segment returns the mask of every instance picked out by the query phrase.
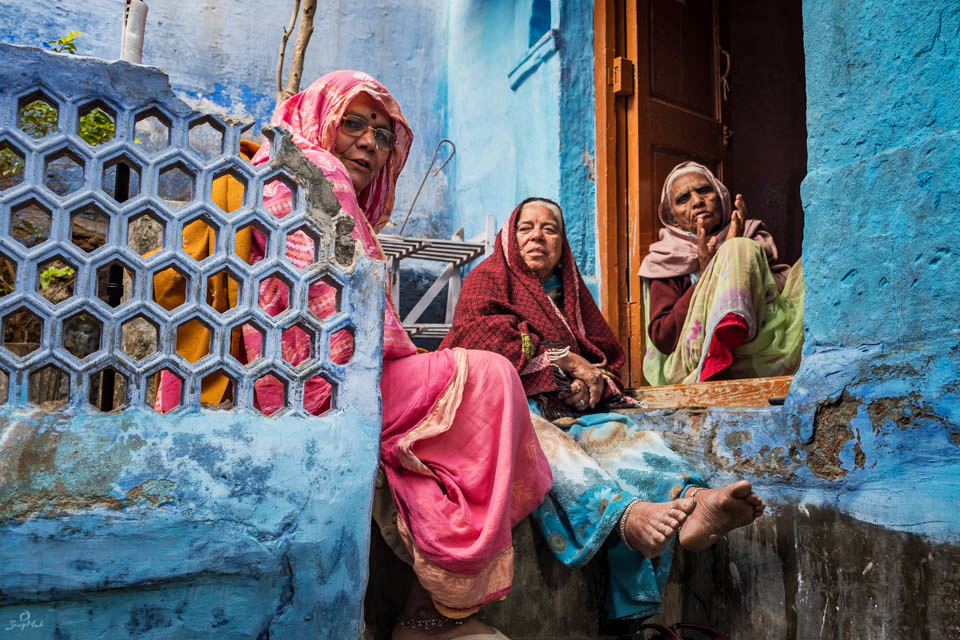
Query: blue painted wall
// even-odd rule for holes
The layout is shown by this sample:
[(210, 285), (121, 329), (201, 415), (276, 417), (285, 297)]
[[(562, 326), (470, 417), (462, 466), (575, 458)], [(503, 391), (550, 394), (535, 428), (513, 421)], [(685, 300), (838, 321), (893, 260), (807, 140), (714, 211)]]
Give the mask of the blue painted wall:
[(815, 475), (843, 488), (836, 501), (859, 519), (960, 542), (960, 519), (955, 508), (946, 508), (941, 497), (955, 492), (960, 442), (960, 327), (959, 247), (960, 169), (956, 161), (960, 140), (960, 38), (960, 5), (929, 0), (900, 5), (876, 1), (845, 3), (807, 0), (804, 4), (809, 172), (802, 187), (805, 212), (804, 267), (807, 290), (805, 313), (806, 339), (804, 359), (788, 400), (788, 413), (801, 441), (813, 446)]
[(535, 194), (557, 200), (563, 206), (572, 249), (590, 286), (595, 285), (596, 217), (594, 174), (595, 138), (593, 76), (593, 8), (577, 2), (550, 1), (550, 29), (534, 41), (533, 32), (545, 27), (545, 2), (501, 0), (455, 0), (450, 3), (448, 22), (448, 134), (459, 146), (453, 182), (453, 228), (464, 227), (467, 236), (482, 232), (486, 214), (493, 214), (501, 225), (520, 201)]
[[(433, 0), (365, 0), (361, 2), (319, 2), (303, 77), (304, 87), (315, 78), (335, 69), (352, 68), (366, 71), (384, 83), (394, 93), (415, 134), (414, 146), (398, 187), (395, 214), (399, 219), (406, 213), (436, 145), (445, 132), (445, 66), (436, 62), (445, 58), (446, 38), (446, 5)], [(214, 0), (192, 3), (175, 0), (149, 0), (143, 63), (160, 67), (169, 73), (171, 85), (179, 96), (199, 110), (223, 112), (258, 121), (256, 131), (269, 120), (275, 102), (274, 75), (281, 34), (291, 15), (293, 4), (290, 0)], [(24, 0), (0, 3), (0, 24), (6, 25), (0, 41), (36, 46), (75, 30), (84, 33), (78, 41), (78, 53), (111, 60), (120, 56), (121, 4), (120, 0), (91, 0), (80, 4), (66, 0)], [(424, 213), (411, 223), (414, 230), (421, 229), (447, 235), (447, 186), (445, 173), (429, 180), (418, 200), (417, 211)], [(288, 46), (287, 61), (291, 58), (294, 33)]]

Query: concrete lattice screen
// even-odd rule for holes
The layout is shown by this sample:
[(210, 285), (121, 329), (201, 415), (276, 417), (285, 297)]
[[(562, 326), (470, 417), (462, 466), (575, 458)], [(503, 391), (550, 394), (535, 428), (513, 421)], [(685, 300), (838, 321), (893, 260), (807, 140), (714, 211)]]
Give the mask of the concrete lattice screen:
[[(176, 97), (161, 70), (0, 44), (0, 486), (0, 617), (50, 632), (36, 637), (109, 637), (121, 629), (136, 638), (360, 637), (362, 627), (362, 598), (367, 578), (372, 496), (378, 460), (385, 269), (383, 264), (365, 257), (353, 237), (354, 219), (343, 211), (321, 170), (306, 159), (284, 131), (271, 131), (271, 160), (256, 168), (238, 153), (244, 125), (195, 111)], [(154, 301), (154, 275), (172, 270), (185, 280), (183, 303), (165, 307)], [(169, 371), (183, 382), (179, 406), (161, 415), (153, 408), (160, 371)], [(284, 383), (284, 405), (265, 416), (254, 396), (255, 381), (271, 376)], [(318, 417), (304, 410), (304, 385), (318, 376), (332, 386), (331, 407)], [(263, 190), (278, 180), (295, 194), (293, 211), (279, 218), (263, 207)], [(227, 213), (210, 198), (215, 181), (227, 178), (243, 189), (242, 206)], [(266, 237), (263, 260), (245, 260), (237, 251), (237, 233), (252, 227)], [(201, 402), (201, 382), (221, 371), (232, 386), (224, 401), (212, 407)], [(313, 242), (314, 262), (301, 268), (286, 258), (287, 239), (303, 233)], [(335, 310), (310, 309), (307, 290), (320, 282), (336, 290)], [(294, 365), (281, 347), (288, 331), (310, 341), (310, 356)], [(273, 316), (258, 304), (263, 285), (284, 291), (289, 307)], [(338, 331), (350, 333), (354, 348), (348, 363), (332, 362), (329, 342)], [(208, 257), (183, 247), (186, 226), (206, 232)], [(234, 350), (245, 325), (262, 335), (260, 353)], [(234, 284), (240, 295), (212, 307), (209, 295), (216, 285)], [(186, 344), (186, 328), (195, 339), (206, 331), (207, 345)]]
[[(333, 317), (321, 318), (307, 310), (307, 287), (320, 281), (336, 289), (339, 303), (345, 279), (335, 260), (332, 219), (322, 226), (306, 214), (305, 200), (289, 170), (269, 165), (257, 170), (237, 154), (240, 136), (245, 127), (208, 114), (179, 115), (160, 102), (127, 109), (110, 96), (74, 97), (51, 83), (4, 82), (0, 145), (13, 160), (0, 184), (4, 233), (0, 243), (0, 292), (3, 303), (3, 383), (12, 376), (9, 401), (54, 407), (69, 402), (107, 410), (131, 404), (153, 406), (158, 371), (167, 370), (184, 382), (181, 406), (198, 406), (200, 381), (219, 371), (231, 380), (232, 407), (254, 410), (253, 382), (269, 375), (281, 380), (287, 388), (284, 411), (301, 412), (303, 382), (318, 375), (336, 387), (343, 372), (327, 358), (330, 336), (338, 331), (355, 332), (348, 316), (338, 310)], [(152, 300), (154, 275), (172, 271), (186, 280), (186, 300), (167, 310)], [(261, 207), (264, 187), (280, 180), (294, 192), (294, 212), (279, 220)], [(252, 226), (269, 238), (266, 258), (251, 266), (235, 252), (236, 234)], [(210, 336), (206, 356), (192, 362), (176, 352), (178, 331), (200, 324)], [(182, 251), (184, 227), (192, 224), (214, 234), (216, 250), (199, 263)], [(299, 271), (284, 255), (285, 237), (298, 232), (312, 239), (318, 263)], [(210, 200), (212, 182), (228, 176), (243, 187), (243, 207), (229, 214)], [(281, 358), (281, 337), (288, 331), (309, 335), (312, 357), (295, 367)], [(229, 353), (244, 326), (264, 336), (261, 357), (243, 363)], [(292, 309), (274, 318), (258, 306), (258, 290), (275, 285), (290, 299)], [(220, 313), (209, 304), (216, 281), (240, 286), (238, 304)], [(107, 139), (93, 139), (83, 121), (92, 114), (107, 122)], [(39, 127), (24, 116), (40, 111), (53, 126)], [(103, 398), (104, 388), (115, 388), (113, 400)]]

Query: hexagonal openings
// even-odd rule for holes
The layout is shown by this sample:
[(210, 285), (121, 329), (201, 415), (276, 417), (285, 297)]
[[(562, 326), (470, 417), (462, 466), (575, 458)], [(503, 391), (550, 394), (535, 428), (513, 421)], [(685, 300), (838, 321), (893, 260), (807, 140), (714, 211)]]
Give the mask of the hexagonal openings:
[[(204, 377), (201, 381), (201, 405), (205, 408), (217, 410), (231, 410), (234, 406), (234, 397), (235, 381), (222, 370), (217, 370)], [(220, 400), (216, 403), (203, 400), (203, 399), (216, 398)]]
[(37, 92), (25, 97), (20, 100), (18, 105), (17, 124), (20, 129), (32, 137), (39, 139), (57, 131), (59, 115), (56, 102), (40, 92)]
[(283, 331), (282, 338), (282, 356), (285, 361), (296, 367), (301, 366), (313, 356), (315, 339), (312, 333), (301, 325), (295, 325)]
[(92, 146), (97, 146), (110, 141), (115, 137), (115, 130), (116, 114), (102, 102), (97, 101), (83, 106), (79, 111), (78, 129), (76, 133), (88, 144)]
[(240, 228), (235, 235), (234, 244), (234, 251), (236, 255), (249, 264), (252, 265), (258, 262), (263, 258), (269, 244), (269, 234), (260, 223), (250, 223)]
[(9, 394), (9, 376), (7, 372), (1, 369), (0, 370), (0, 405), (6, 404), (8, 402)]
[(223, 154), (223, 143), (225, 128), (214, 118), (206, 116), (193, 121), (189, 126), (188, 145), (192, 148), (206, 160), (210, 160)]
[(329, 355), (330, 361), (336, 364), (344, 364), (348, 363), (352, 356), (354, 351), (354, 330), (351, 326), (337, 331), (331, 334)]
[(288, 383), (272, 374), (268, 374), (257, 379), (254, 383), (254, 408), (266, 416), (271, 416), (287, 406), (287, 399)]
[(169, 146), (171, 121), (157, 109), (152, 109), (141, 113), (136, 116), (134, 133), (135, 143), (140, 145), (146, 153), (155, 154), (161, 152)]
[(116, 307), (130, 300), (132, 296), (135, 276), (131, 268), (116, 259), (107, 264), (97, 268), (96, 279), (97, 297), (111, 307)]
[(157, 195), (171, 207), (177, 209), (189, 203), (194, 199), (195, 189), (196, 172), (192, 170), (185, 164), (181, 162), (177, 162), (161, 169), (158, 174)]
[(84, 162), (80, 155), (69, 149), (62, 149), (45, 157), (44, 180), (45, 186), (59, 196), (66, 196), (82, 188), (84, 181)]
[(265, 332), (257, 326), (251, 323), (246, 323), (231, 329), (230, 355), (242, 365), (251, 365), (258, 361), (262, 358)]
[(275, 274), (267, 277), (260, 281), (258, 288), (258, 306), (271, 316), (276, 316), (289, 309), (290, 284), (281, 276)]
[(88, 403), (102, 411), (106, 412), (124, 408), (129, 402), (127, 376), (112, 367), (108, 367), (89, 376), (89, 388)]
[(336, 405), (337, 385), (333, 382), (321, 375), (311, 378), (305, 382), (304, 393), (304, 409), (311, 414), (319, 416), (336, 409)]
[(210, 353), (210, 346), (211, 332), (208, 326), (198, 319), (194, 318), (182, 324), (177, 327), (177, 353), (191, 363), (195, 363)]
[(37, 350), (40, 346), (43, 328), (43, 319), (27, 309), (20, 309), (4, 317), (2, 321), (3, 329), (3, 347), (20, 358)]
[(17, 267), (17, 263), (4, 255), (0, 253), (0, 297), (6, 296), (14, 291), (15, 287)]
[(22, 183), (24, 175), (25, 165), (25, 155), (20, 149), (11, 143), (6, 141), (0, 141), (0, 191), (12, 188)]
[(217, 228), (203, 218), (197, 218), (184, 225), (181, 244), (181, 250), (193, 259), (201, 262), (210, 257), (212, 252), (209, 248), (216, 245)]
[(189, 278), (182, 273), (179, 268), (173, 266), (156, 271), (153, 275), (153, 292), (154, 298), (159, 305), (168, 311), (172, 310), (182, 305), (185, 301), (185, 295), (189, 288)]
[(52, 216), (49, 209), (36, 200), (29, 200), (12, 208), (10, 215), (10, 235), (16, 240), (26, 247), (33, 247), (49, 239)]
[(309, 297), (308, 308), (311, 313), (321, 320), (328, 318), (339, 312), (341, 307), (341, 298), (342, 290), (341, 286), (332, 279), (328, 277), (324, 277), (311, 283), (309, 290)]
[(102, 323), (95, 317), (88, 313), (80, 312), (65, 320), (63, 324), (62, 336), (63, 348), (76, 358), (81, 360), (100, 350), (101, 346)]
[(39, 264), (37, 272), (37, 290), (39, 294), (55, 305), (63, 302), (73, 296), (76, 277), (76, 266), (68, 262), (65, 258), (55, 257)]
[(297, 208), (299, 200), (299, 190), (297, 184), (287, 176), (279, 175), (264, 184), (263, 197), (263, 208), (269, 211), (274, 215), (281, 218)]
[(163, 248), (163, 242), (164, 224), (159, 216), (149, 211), (144, 211), (133, 216), (128, 223), (127, 232), (127, 243), (130, 248), (141, 255), (149, 255)]
[[(234, 169), (227, 169), (217, 173), (214, 177), (211, 193), (211, 199), (226, 213), (230, 213), (246, 205), (248, 180), (241, 172)], [(226, 197), (217, 197), (218, 192), (225, 193)], [(222, 206), (225, 201), (226, 207)]]
[(121, 325), (121, 350), (128, 356), (138, 362), (147, 358), (158, 351), (158, 329), (156, 325), (142, 316), (136, 316)]
[(174, 373), (168, 369), (164, 369), (147, 377), (146, 404), (160, 413), (166, 413), (180, 406), (181, 402), (182, 379)]
[(219, 313), (224, 313), (236, 307), (241, 297), (242, 291), (242, 282), (235, 277), (229, 270), (224, 269), (208, 277), (206, 291), (206, 303)]
[(320, 246), (319, 235), (312, 230), (305, 228), (301, 228), (287, 235), (285, 256), (288, 261), (300, 270), (305, 270), (318, 260), (318, 251)]
[(108, 235), (110, 218), (98, 205), (90, 203), (71, 212), (70, 216), (71, 224), (71, 243), (88, 253), (96, 250), (106, 244)]
[(48, 411), (57, 409), (67, 404), (69, 399), (70, 383), (69, 377), (64, 371), (52, 364), (48, 364), (30, 374), (28, 381), (28, 399), (30, 403)]
[(107, 161), (104, 165), (101, 180), (101, 187), (104, 192), (116, 201), (121, 203), (140, 194), (140, 168), (138, 164), (126, 156), (120, 156)]

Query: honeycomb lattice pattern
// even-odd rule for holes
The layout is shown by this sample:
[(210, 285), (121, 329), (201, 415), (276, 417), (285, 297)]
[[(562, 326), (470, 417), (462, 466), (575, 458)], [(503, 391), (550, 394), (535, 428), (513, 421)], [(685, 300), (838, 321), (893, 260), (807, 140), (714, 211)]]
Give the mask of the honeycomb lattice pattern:
[[(12, 69), (0, 71), (0, 285), (2, 336), (0, 343), (0, 402), (107, 411), (130, 406), (153, 407), (159, 371), (167, 371), (182, 382), (179, 410), (200, 407), (202, 382), (221, 373), (228, 379), (228, 401), (216, 408), (260, 410), (254, 396), (254, 381), (273, 378), (284, 386), (284, 404), (270, 415), (302, 415), (304, 383), (321, 378), (333, 388), (332, 409), (338, 408), (338, 389), (344, 381), (345, 366), (330, 361), (330, 336), (344, 331), (361, 341), (351, 314), (365, 304), (351, 298), (355, 258), (335, 260), (337, 230), (346, 214), (309, 205), (319, 175), (306, 176), (302, 163), (298, 174), (278, 160), (277, 148), (294, 149), (286, 137), (276, 136), (271, 163), (255, 168), (238, 154), (241, 127), (218, 117), (194, 112), (173, 97), (114, 95), (74, 95), (72, 87), (39, 84)], [(295, 210), (280, 220), (262, 207), (263, 186), (278, 179), (294, 191)], [(163, 272), (178, 274), (185, 282), (183, 303), (166, 309), (153, 300), (154, 276)], [(210, 199), (214, 181), (228, 175), (243, 187), (242, 207), (228, 213)], [(285, 256), (286, 237), (305, 233), (315, 244), (316, 263), (299, 270)], [(251, 265), (237, 254), (237, 233), (252, 226), (266, 237), (265, 258)], [(308, 286), (320, 282), (336, 290), (337, 307), (326, 317), (317, 317), (307, 309)], [(184, 250), (183, 228), (201, 224), (212, 240), (210, 256), (198, 262)], [(258, 291), (268, 286), (286, 290), (289, 309), (273, 317), (258, 306)], [(285, 334), (310, 343), (309, 358), (294, 364), (284, 357), (281, 340)], [(191, 352), (178, 352), (177, 336), (191, 330), (202, 338)], [(255, 352), (237, 351), (245, 333), (263, 336)], [(214, 301), (217, 286), (238, 292), (234, 301)]]

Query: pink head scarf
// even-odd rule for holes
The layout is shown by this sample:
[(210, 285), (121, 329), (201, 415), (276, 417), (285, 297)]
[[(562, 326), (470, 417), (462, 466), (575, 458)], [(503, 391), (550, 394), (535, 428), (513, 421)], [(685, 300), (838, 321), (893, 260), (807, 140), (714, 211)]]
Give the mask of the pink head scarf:
[[(667, 278), (687, 275), (700, 271), (697, 234), (682, 230), (676, 224), (669, 196), (670, 188), (676, 179), (684, 174), (695, 173), (706, 178), (720, 198), (722, 207), (720, 224), (707, 238), (717, 237), (720, 243), (724, 241), (729, 228), (732, 211), (732, 203), (729, 190), (708, 168), (696, 162), (688, 161), (677, 165), (664, 181), (659, 209), (659, 218), (663, 225), (659, 233), (659, 240), (650, 245), (648, 254), (641, 263), (639, 275), (645, 278)], [(778, 260), (775, 243), (760, 220), (745, 219), (743, 236), (754, 240), (765, 249), (769, 265), (774, 266)]]
[[(345, 210), (354, 215), (361, 212), (376, 233), (388, 222), (393, 209), (396, 182), (405, 164), (413, 138), (413, 134), (397, 103), (384, 86), (363, 72), (344, 70), (325, 74), (303, 91), (291, 97), (278, 107), (271, 122), (272, 126), (281, 126), (293, 134), (293, 140), (309, 159), (319, 166), (333, 183), (335, 191)], [(392, 119), (397, 143), (381, 170), (359, 194), (355, 192), (349, 175), (337, 157), (332, 152), (343, 115), (349, 104), (361, 93), (368, 94)], [(267, 161), (269, 149), (269, 143), (263, 145), (252, 160), (256, 166)], [(349, 210), (343, 200), (349, 201), (355, 211)]]

